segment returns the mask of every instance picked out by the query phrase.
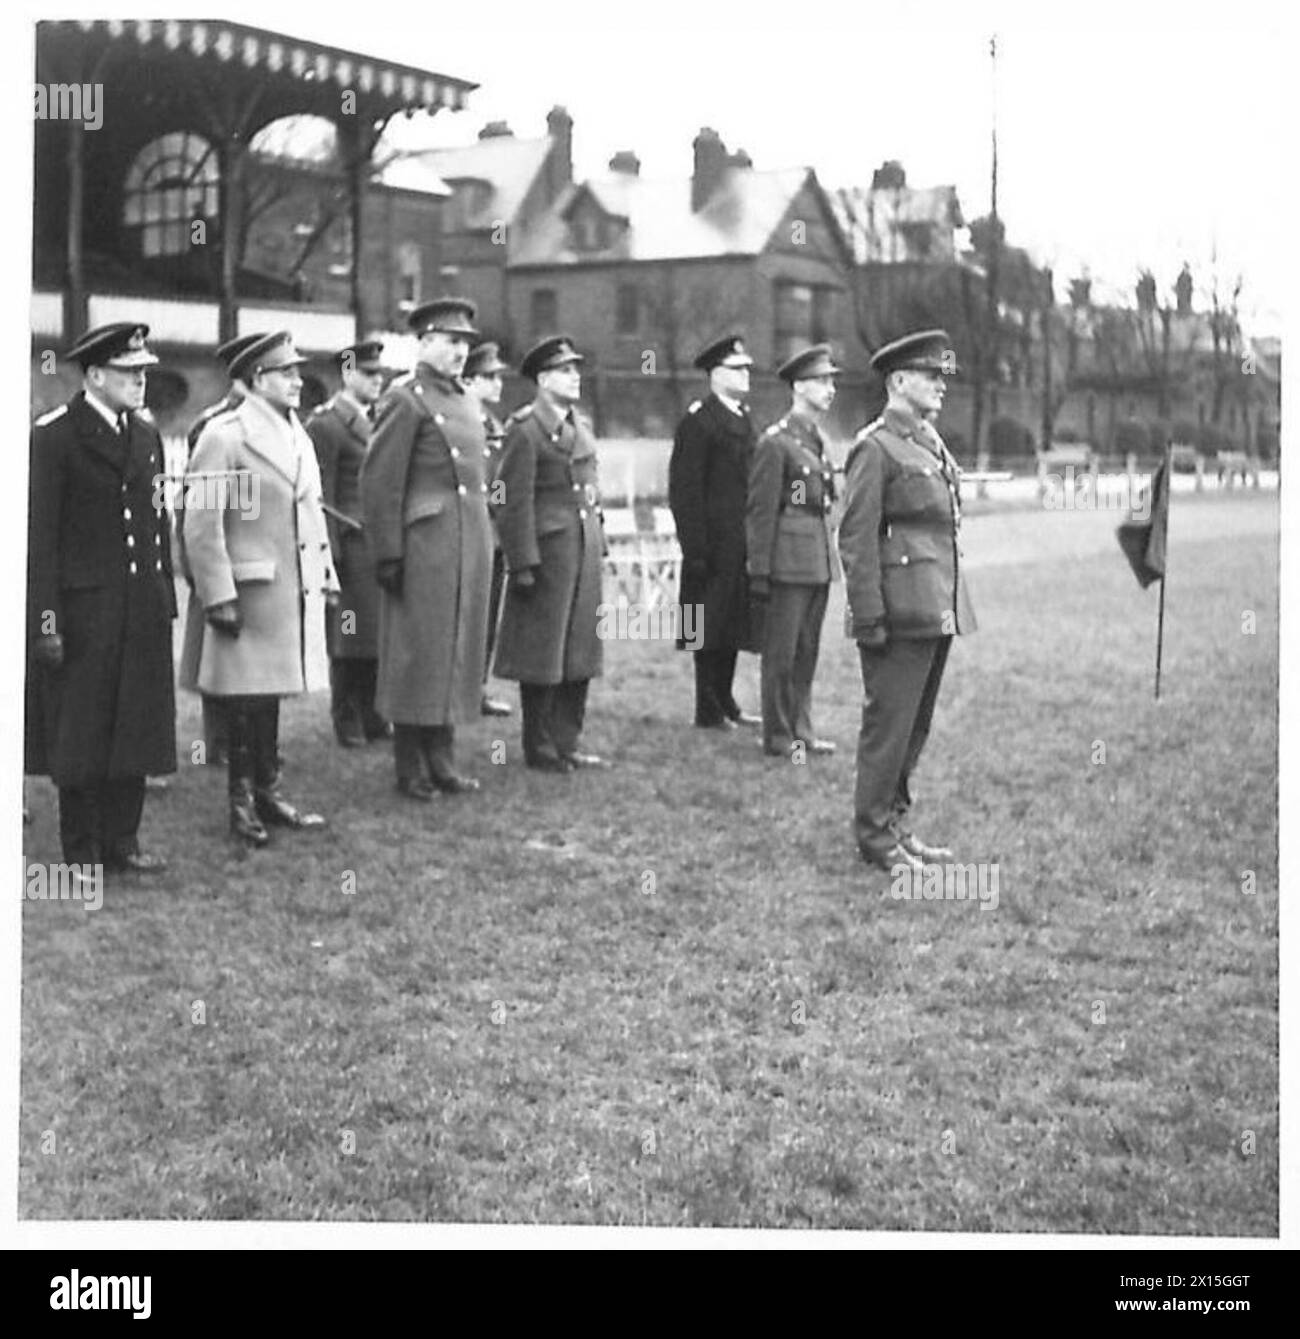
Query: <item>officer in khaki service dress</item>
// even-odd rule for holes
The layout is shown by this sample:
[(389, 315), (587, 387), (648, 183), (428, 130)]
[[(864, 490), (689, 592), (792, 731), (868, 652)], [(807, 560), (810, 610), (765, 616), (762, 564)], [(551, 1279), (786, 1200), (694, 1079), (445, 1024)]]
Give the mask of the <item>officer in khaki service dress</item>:
[(507, 566), (508, 586), (498, 635), (495, 674), (520, 682), (523, 746), (526, 766), (555, 773), (608, 765), (601, 757), (580, 748), (589, 683), (603, 669), (598, 610), (602, 598), (603, 520), (599, 505), (595, 438), (585, 420), (577, 413), (583, 359), (566, 335), (545, 338), (524, 356), (520, 371), (538, 385), (538, 396), (509, 420), (498, 476), (502, 500), (496, 517)]
[(480, 782), (455, 770), (454, 726), (479, 717), (493, 543), (488, 510), (484, 429), (478, 410), (459, 379), (476, 331), (474, 304), (463, 298), (443, 297), (413, 310), (408, 323), (419, 338), (416, 369), (395, 381), (380, 404), (376, 426), (360, 479), (365, 531), (383, 593), (380, 602), (377, 711), (393, 723), (398, 792), (416, 801), (430, 801), (438, 791), (453, 794), (478, 791)]
[(925, 862), (951, 860), (950, 849), (925, 844), (910, 830), (910, 777), (925, 744), (953, 636), (974, 631), (976, 623), (960, 567), (960, 470), (931, 423), (943, 404), (946, 372), (956, 370), (947, 332), (932, 329), (904, 337), (878, 349), (870, 364), (886, 378), (888, 401), (882, 416), (858, 434), (846, 464), (845, 506), (838, 536), (846, 582), (848, 631), (859, 646), (864, 697), (857, 756), (854, 829), (862, 857), (879, 868), (921, 870)]
[(815, 737), (811, 716), (811, 695), (830, 583), (839, 579), (830, 515), (835, 494), (832, 468), (818, 424), (834, 400), (837, 368), (829, 345), (821, 344), (799, 351), (777, 370), (791, 388), (791, 410), (760, 437), (750, 473), (747, 510), (747, 556), (750, 592), (762, 611), (761, 682), (764, 752), (773, 756), (832, 753), (835, 744)]
[(314, 412), (305, 425), (316, 451), (321, 478), (323, 503), (341, 595), (338, 604), (327, 609), (327, 647), (330, 659), (331, 712), (336, 739), (344, 748), (387, 737), (390, 728), (375, 709), (380, 594), (361, 519), (360, 476), (372, 432), (372, 413), (384, 387), (383, 344), (375, 339), (340, 350), (335, 356), (343, 383), (341, 389)]
[(62, 855), (77, 877), (95, 878), (88, 866), (147, 875), (166, 868), (161, 857), (142, 851), (138, 840), (147, 776), (176, 771), (172, 623), (176, 613), (168, 519), (160, 491), (165, 467), (160, 436), (144, 408), (146, 369), (159, 361), (146, 347), (147, 325), (124, 321), (84, 333), (66, 355), (83, 370), (83, 387), (69, 402), (37, 419), (31, 437), (28, 564), (28, 668), (25, 771), (50, 777), (58, 788)]

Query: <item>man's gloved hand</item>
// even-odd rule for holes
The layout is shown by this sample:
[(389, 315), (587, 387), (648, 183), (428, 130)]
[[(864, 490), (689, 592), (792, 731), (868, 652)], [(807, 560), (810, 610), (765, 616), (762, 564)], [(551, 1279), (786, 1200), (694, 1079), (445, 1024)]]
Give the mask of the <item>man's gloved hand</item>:
[(872, 625), (855, 638), (859, 645), (869, 650), (879, 650), (884, 648), (888, 641), (888, 631), (886, 625), (882, 622)]
[(511, 590), (521, 595), (527, 595), (532, 593), (536, 586), (536, 578), (532, 567), (509, 572), (509, 583)]
[(771, 591), (769, 578), (765, 576), (750, 576), (748, 585), (750, 597), (764, 602), (770, 598)]
[(48, 633), (38, 637), (33, 647), (33, 658), (37, 664), (50, 669), (57, 669), (62, 666), (64, 658), (64, 648), (62, 636), (57, 633)]
[(242, 629), (242, 620), (237, 599), (215, 605), (206, 610), (206, 619), (210, 626), (219, 633), (235, 638), (239, 636)]
[(402, 592), (404, 572), (404, 558), (382, 558), (376, 565), (376, 579), (378, 583), (385, 591), (394, 596), (400, 596)]

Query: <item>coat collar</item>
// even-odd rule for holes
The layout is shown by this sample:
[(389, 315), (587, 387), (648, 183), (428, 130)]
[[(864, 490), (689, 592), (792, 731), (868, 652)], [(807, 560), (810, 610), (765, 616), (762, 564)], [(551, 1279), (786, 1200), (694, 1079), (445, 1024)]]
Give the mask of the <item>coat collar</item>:
[(129, 435), (126, 444), (97, 407), (92, 404), (84, 391), (79, 391), (69, 404), (69, 414), (75, 425), (78, 439), (85, 448), (108, 464), (119, 473), (124, 473), (128, 462), (130, 439)]
[(296, 489), (300, 480), (305, 432), (292, 410), (287, 420), (261, 396), (253, 393), (246, 396), (234, 412), (246, 429), (244, 440), (249, 450), (260, 457)]
[(752, 432), (752, 425), (747, 411), (743, 405), (739, 414), (735, 412), (715, 394), (710, 392), (703, 403), (701, 412), (707, 412), (712, 422), (722, 430), (739, 438), (748, 438)]
[(793, 433), (797, 436), (808, 446), (819, 454), (825, 455), (824, 442), (819, 429), (816, 424), (791, 410), (786, 416), (786, 423)]
[(371, 424), (364, 408), (346, 392), (340, 391), (330, 400), (331, 407), (343, 425), (364, 445), (370, 438)]

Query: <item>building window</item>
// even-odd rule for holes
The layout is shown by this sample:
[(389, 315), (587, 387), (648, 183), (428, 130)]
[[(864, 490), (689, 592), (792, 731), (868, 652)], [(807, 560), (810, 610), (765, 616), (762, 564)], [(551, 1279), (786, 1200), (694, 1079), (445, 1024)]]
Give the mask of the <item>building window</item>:
[(532, 290), (530, 301), (530, 328), (533, 335), (538, 336), (553, 333), (558, 325), (558, 311), (557, 296), (555, 290), (547, 288)]
[(811, 340), (815, 343), (836, 341), (840, 336), (837, 301), (838, 289), (828, 285), (820, 285), (812, 288), (811, 313)]
[(416, 243), (407, 241), (401, 244), (398, 254), (398, 299), (400, 309), (406, 311), (411, 310), (420, 303), (422, 292), (422, 259), (420, 249)]
[(784, 361), (800, 346), (812, 342), (813, 320), (813, 289), (808, 285), (787, 280), (776, 280), (774, 287), (774, 356), (778, 364)]
[(617, 289), (616, 306), (616, 332), (621, 335), (635, 335), (640, 328), (639, 289), (635, 284), (620, 284)]
[(138, 234), (140, 254), (145, 257), (184, 255), (194, 243), (190, 231), (195, 220), (215, 220), (218, 215), (218, 191), (219, 171), (214, 147), (201, 137), (186, 132), (172, 132), (146, 144), (133, 161), (125, 179), (123, 223)]

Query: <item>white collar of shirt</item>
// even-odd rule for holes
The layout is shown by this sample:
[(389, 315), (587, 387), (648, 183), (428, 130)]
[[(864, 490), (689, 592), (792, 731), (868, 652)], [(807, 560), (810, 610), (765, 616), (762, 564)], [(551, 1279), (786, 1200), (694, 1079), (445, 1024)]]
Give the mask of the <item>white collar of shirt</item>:
[(738, 416), (743, 416), (743, 406), (741, 401), (733, 399), (715, 391), (716, 396), (723, 405), (734, 414)]
[(115, 433), (119, 431), (119, 417), (91, 391), (87, 389), (85, 393), (86, 402), (94, 408), (105, 420)]

